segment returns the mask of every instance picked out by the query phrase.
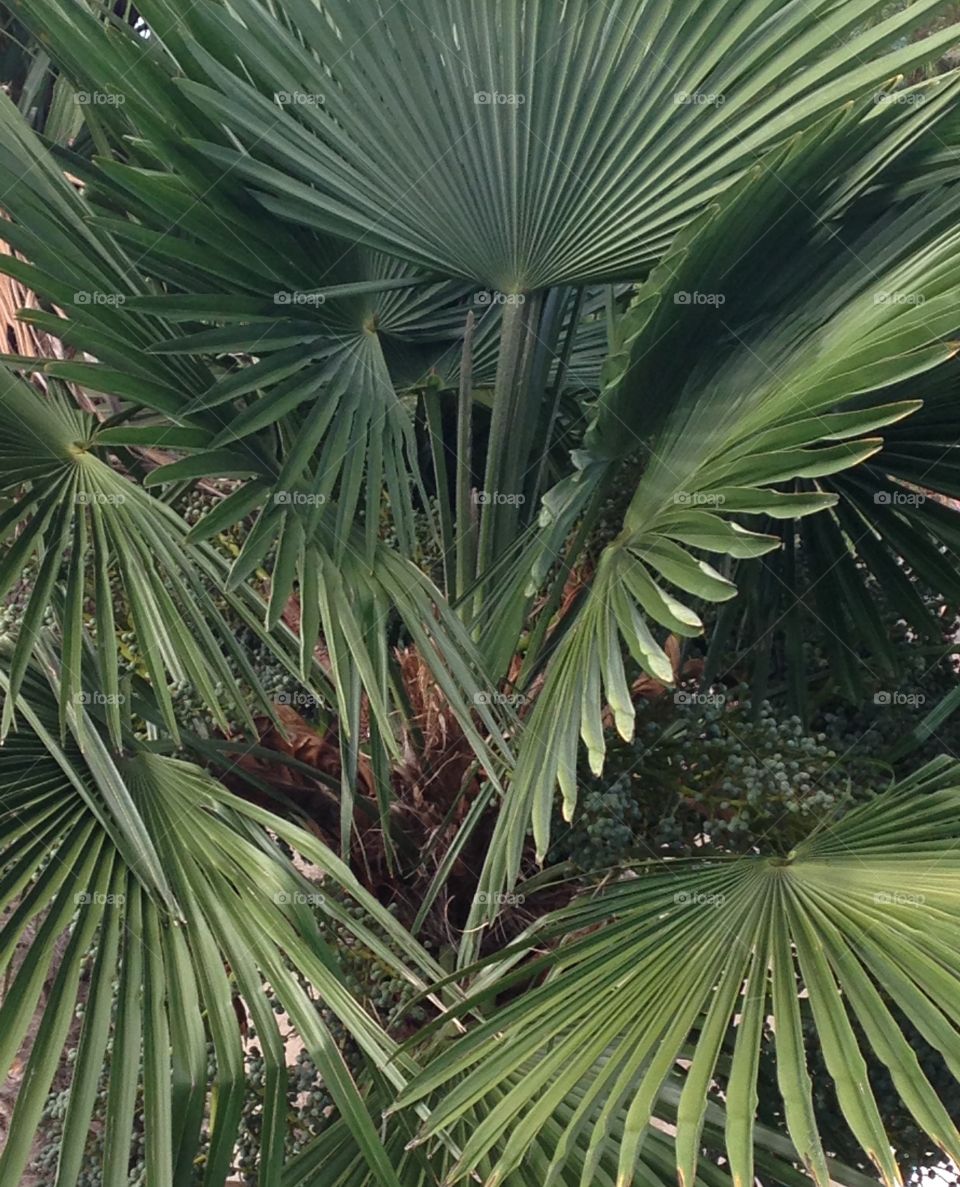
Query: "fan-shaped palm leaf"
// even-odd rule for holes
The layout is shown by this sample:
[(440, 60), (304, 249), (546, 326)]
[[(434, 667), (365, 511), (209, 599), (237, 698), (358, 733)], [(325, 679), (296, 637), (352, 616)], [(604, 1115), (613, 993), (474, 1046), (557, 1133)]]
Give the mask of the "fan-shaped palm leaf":
[[(927, 1080), (889, 1008), (892, 1000), (960, 1076), (960, 1024), (956, 938), (960, 933), (957, 767), (945, 760), (837, 822), (824, 821), (819, 831), (786, 856), (648, 864), (603, 893), (583, 898), (532, 934), (526, 944), (564, 941), (559, 949), (515, 970), (509, 958), (500, 977), (485, 973), (473, 1004), (516, 983), (534, 986), (442, 1053), (402, 1099), (413, 1102), (447, 1083), (451, 1089), (433, 1112), (426, 1133), (443, 1131), (511, 1069), (531, 1060), (528, 1072), (472, 1133), (457, 1169), (463, 1175), (511, 1133), (488, 1183), (502, 1183), (569, 1090), (585, 1079), (584, 1103), (572, 1117), (549, 1170), (559, 1171), (570, 1138), (589, 1120), (593, 1156), (603, 1150), (616, 1109), (629, 1106), (620, 1149), (619, 1184), (630, 1184), (656, 1099), (677, 1060), (686, 1061), (677, 1116), (677, 1165), (681, 1182), (692, 1182), (698, 1163), (708, 1094), (719, 1076), (725, 1085), (727, 1153), (735, 1184), (751, 1184), (759, 1044), (770, 1019), (788, 1130), (810, 1175), (825, 1187), (831, 1178), (813, 1112), (802, 1022), (807, 1006), (847, 1124), (888, 1184), (902, 1181), (867, 1077), (866, 1052), (888, 1068), (904, 1107), (949, 1159), (960, 1159), (960, 1133)], [(722, 1045), (732, 1033), (734, 1053), (728, 1071), (720, 1069)], [(594, 1060), (611, 1046), (609, 1060), (600, 1072), (591, 1071)]]
[[(247, 152), (208, 145), (212, 159), (256, 186), (268, 208), (286, 219), (367, 243), (444, 275), (469, 277), (502, 292), (526, 291), (566, 282), (634, 276), (659, 256), (679, 226), (756, 154), (850, 96), (867, 91), (935, 51), (953, 35), (942, 31), (926, 45), (882, 53), (934, 5), (924, 2), (857, 33), (869, 3), (727, 2), (702, 11), (632, 0), (601, 8), (580, 0), (557, 11), (538, 0), (502, 0), (482, 7), (456, 0), (378, 6), (362, 14), (346, 0), (334, 0), (321, 11), (306, 1), (288, 5), (289, 31), (257, 0), (239, 0), (230, 11), (205, 3), (182, 15), (161, 0), (142, 7), (160, 37), (183, 18), (195, 39), (187, 50), (204, 82), (184, 82), (202, 110), (234, 130)], [(251, 53), (253, 44), (272, 46), (271, 54)]]
[[(380, 1183), (398, 1187), (395, 1172), (318, 1007), (318, 1001), (339, 1016), (371, 1063), (398, 1086), (412, 1066), (351, 996), (337, 960), (318, 929), (317, 910), (346, 927), (390, 967), (422, 988), (441, 971), (331, 854), (310, 835), (237, 798), (194, 766), (138, 748), (129, 737), (127, 757), (111, 758), (84, 706), (71, 710), (68, 740), (56, 741), (56, 699), (33, 670), (22, 685), (18, 708), (27, 725), (0, 750), (0, 815), (2, 830), (0, 907), (12, 909), (0, 930), (3, 968), (8, 968), (20, 941), (27, 950), (0, 1007), (0, 1064), (5, 1076), (37, 1007), (45, 981), (53, 981), (13, 1119), (13, 1133), (0, 1158), (0, 1179), (19, 1182), (74, 1013), (81, 974), (90, 977), (56, 1183), (62, 1187), (76, 1184), (98, 1085), (108, 1065), (104, 1184), (127, 1183), (134, 1108), (142, 1085), (148, 1175), (152, 1183), (173, 1187), (192, 1183), (204, 1112), (214, 1094), (205, 1183), (222, 1185), (232, 1164), (245, 1083), (241, 1032), (233, 1002), (241, 1000), (254, 1023), (267, 1067), (260, 1182), (280, 1183), (287, 1082), (283, 1040), (264, 989), (273, 990), (317, 1065), (355, 1142), (354, 1149)], [(269, 828), (363, 904), (371, 929), (302, 875), (269, 837)], [(208, 1043), (214, 1051), (215, 1081), (207, 1082)], [(61, 961), (54, 961), (60, 935), (68, 942)], [(5, 699), (11, 696), (9, 673), (0, 674)], [(39, 928), (31, 940), (24, 931), (33, 920)], [(404, 961), (392, 954), (399, 942)]]

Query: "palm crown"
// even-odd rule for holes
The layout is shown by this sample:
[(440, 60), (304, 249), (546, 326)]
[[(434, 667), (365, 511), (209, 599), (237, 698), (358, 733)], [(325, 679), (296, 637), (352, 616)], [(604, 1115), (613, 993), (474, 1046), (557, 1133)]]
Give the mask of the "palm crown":
[[(233, 1171), (248, 1097), (252, 1034), (262, 1075), (254, 1172), (260, 1186), (447, 1184), (725, 1183), (900, 1180), (902, 1162), (875, 1072), (937, 1151), (960, 1162), (960, 1133), (917, 1048), (930, 1049), (953, 1079), (960, 1070), (958, 772), (943, 758), (798, 836), (777, 829), (740, 851), (697, 840), (591, 872), (556, 856), (592, 788), (671, 687), (712, 689), (733, 639), (757, 643), (757, 682), (778, 648), (793, 710), (810, 717), (813, 622), (832, 686), (851, 698), (898, 663), (877, 593), (918, 640), (942, 630), (920, 587), (959, 600), (955, 368), (960, 262), (957, 77), (901, 81), (957, 38), (951, 27), (910, 39), (943, 5), (921, 0), (891, 14), (864, 0), (612, 0), (458, 0), (139, 3), (136, 12), (72, 0), (15, 0), (10, 15), (27, 46), (0, 101), (4, 272), (30, 299), (20, 314), (38, 352), (5, 354), (0, 390), (0, 585), (9, 605), (0, 658), (3, 962), (11, 974), (0, 1012), (3, 1071), (35, 1028), (0, 1178), (15, 1183), (27, 1165), (65, 1043), (77, 1041), (54, 1181), (61, 1187), (85, 1181), (92, 1118), (102, 1116), (98, 1182), (127, 1184), (137, 1133), (150, 1187), (224, 1184)], [(330, 1102), (322, 1126), (293, 1154), (287, 1137), (287, 1027), (295, 1031)], [(825, 1136), (810, 1068), (820, 1059), (857, 1158)], [(358, 960), (394, 987), (377, 1008), (355, 984)], [(951, 693), (917, 733), (933, 733), (954, 706)]]

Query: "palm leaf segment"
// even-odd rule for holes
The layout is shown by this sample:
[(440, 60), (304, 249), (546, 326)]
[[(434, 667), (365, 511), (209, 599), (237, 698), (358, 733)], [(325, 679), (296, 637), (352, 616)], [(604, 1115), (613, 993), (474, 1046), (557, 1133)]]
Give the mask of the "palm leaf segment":
[[(418, 336), (430, 331), (444, 344), (452, 333), (448, 310), (462, 295), (462, 285), (428, 285), (425, 292), (406, 292), (424, 283), (406, 266), (369, 252), (332, 247), (312, 231), (276, 235), (269, 245), (237, 204), (224, 213), (204, 209), (184, 178), (107, 161), (86, 194), (79, 194), (34, 136), (19, 127), (17, 111), (4, 99), (0, 151), (10, 172), (23, 178), (4, 201), (11, 220), (4, 237), (32, 263), (10, 257), (4, 266), (63, 311), (62, 318), (43, 310), (31, 315), (36, 324), (99, 361), (12, 360), (134, 405), (151, 418), (110, 433), (103, 444), (185, 449), (191, 456), (155, 474), (152, 486), (205, 476), (254, 479), (225, 510), (238, 518), (266, 503), (265, 523), (252, 539), (267, 548), (281, 535), (284, 506), (310, 507), (313, 520), (326, 515), (346, 537), (360, 510), (371, 534), (379, 529), (381, 493), (388, 492), (400, 542), (409, 554), (413, 535), (410, 474), (420, 486), (411, 416), (397, 392), (387, 354), (416, 373)], [(183, 334), (174, 329), (179, 323), (211, 320), (217, 328)], [(177, 291), (171, 296), (147, 296), (149, 275)], [(267, 429), (281, 433), (282, 453), (261, 439)], [(117, 206), (135, 213), (137, 220), (116, 218)], [(238, 567), (248, 575), (251, 567), (249, 551)], [(236, 259), (239, 244), (249, 247), (246, 261)], [(49, 226), (49, 210), (56, 210), (59, 226)], [(239, 414), (236, 404), (260, 396)], [(173, 106), (181, 120), (188, 103)], [(234, 356), (242, 355), (249, 365), (236, 367)], [(227, 284), (229, 297), (215, 291)]]
[[(735, 563), (729, 574), (740, 590), (740, 597), (722, 609), (711, 641), (706, 679), (713, 678), (725, 648), (753, 650), (758, 676), (771, 661), (770, 648), (782, 645), (795, 713), (808, 715), (808, 684), (803, 642), (812, 628), (820, 632), (833, 680), (855, 701), (872, 694), (879, 680), (897, 680), (899, 662), (881, 611), (889, 608), (935, 646), (942, 637), (942, 625), (917, 590), (925, 585), (952, 601), (960, 597), (960, 582), (943, 549), (957, 548), (955, 514), (940, 496), (959, 497), (957, 430), (955, 418), (956, 361), (895, 382), (883, 395), (888, 401), (922, 400), (918, 412), (884, 429), (882, 450), (862, 466), (798, 483), (797, 490), (837, 495), (839, 502), (826, 514), (799, 521), (764, 521), (764, 529), (781, 537), (782, 549), (767, 555), (760, 566)], [(880, 97), (879, 107), (912, 106), (935, 119), (902, 121), (889, 140), (868, 149), (839, 192), (837, 239), (861, 256), (865, 267), (873, 267), (870, 227), (884, 224), (895, 209), (910, 206), (956, 178), (958, 122), (955, 110), (956, 81), (936, 80)], [(924, 304), (925, 289), (887, 291), (878, 283), (875, 300)], [(956, 700), (937, 709), (941, 721)], [(802, 600), (797, 597), (798, 584), (806, 591)]]
[[(935, 648), (941, 645), (943, 625), (918, 590), (935, 589), (950, 602), (960, 598), (960, 579), (948, 556), (960, 545), (955, 512), (947, 501), (959, 496), (957, 427), (954, 419), (957, 360), (893, 385), (884, 394), (889, 401), (922, 400), (923, 406), (915, 414), (884, 429), (882, 449), (859, 468), (803, 483), (806, 489), (839, 498), (829, 513), (798, 523), (787, 521), (765, 527), (780, 537), (783, 551), (765, 557), (761, 571), (737, 570), (732, 574), (742, 597), (724, 609), (711, 645), (712, 671), (736, 631), (740, 638), (769, 630), (769, 642), (782, 630), (795, 711), (806, 716), (808, 691), (803, 642), (813, 628), (821, 631), (833, 679), (852, 701), (871, 696), (882, 679), (895, 684), (901, 664), (882, 613), (889, 607)], [(770, 660), (766, 647), (757, 654), (758, 667)], [(809, 593), (800, 604), (797, 597), (798, 580)]]
[(506, 1129), (512, 1135), (487, 1183), (502, 1183), (559, 1102), (583, 1079), (589, 1081), (543, 1180), (550, 1184), (577, 1134), (590, 1133), (585, 1186), (619, 1107), (628, 1109), (620, 1145), (618, 1184), (631, 1184), (655, 1103), (681, 1059), (685, 1068), (676, 1109), (677, 1166), (682, 1184), (693, 1182), (717, 1081), (723, 1081), (726, 1111), (724, 1152), (736, 1185), (752, 1184), (760, 1042), (772, 1030), (787, 1128), (804, 1167), (824, 1187), (832, 1177), (817, 1131), (805, 1058), (806, 1026), (812, 1025), (849, 1128), (887, 1184), (902, 1182), (868, 1078), (865, 1054), (887, 1068), (905, 1109), (949, 1159), (959, 1160), (960, 1134), (930, 1084), (892, 1011), (896, 1006), (960, 1078), (960, 860), (956, 764), (944, 759), (834, 824), (828, 823), (786, 857), (755, 857), (644, 866), (603, 894), (583, 899), (544, 924), (524, 944), (564, 941), (558, 949), (513, 973), (515, 955), (508, 950), (502, 972), (487, 970), (472, 1004), (543, 972), (546, 979), (440, 1054), (403, 1100), (412, 1102), (445, 1085), (448, 1092), (432, 1113), (426, 1133), (439, 1132), (491, 1088), (507, 1068), (530, 1063), (516, 1089), (498, 1102), (464, 1148), (458, 1171), (474, 1168)]

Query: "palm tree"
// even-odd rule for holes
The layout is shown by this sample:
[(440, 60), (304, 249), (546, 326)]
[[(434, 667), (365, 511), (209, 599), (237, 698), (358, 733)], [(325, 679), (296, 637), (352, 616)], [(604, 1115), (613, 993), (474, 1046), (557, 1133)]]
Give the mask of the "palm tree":
[[(55, 1187), (82, 1183), (92, 1118), (102, 1118), (100, 1182), (125, 1185), (139, 1134), (149, 1187), (222, 1186), (234, 1172), (254, 1032), (262, 1065), (255, 1180), (260, 1185), (578, 1184), (803, 1182), (902, 1181), (873, 1071), (886, 1069), (903, 1110), (944, 1156), (960, 1163), (960, 1135), (904, 1022), (960, 1078), (960, 771), (944, 757), (786, 845), (639, 855), (609, 871), (581, 871), (556, 859), (555, 843), (617, 747), (633, 738), (643, 699), (683, 685), (705, 628), (710, 640), (697, 669), (708, 690), (731, 638), (783, 649), (795, 708), (810, 710), (804, 642), (816, 617), (835, 685), (862, 697), (865, 669), (897, 672), (876, 590), (920, 638), (939, 630), (918, 585), (960, 602), (955, 339), (960, 295), (960, 78), (898, 83), (956, 40), (950, 27), (911, 42), (944, 5), (921, 0), (878, 20), (873, 0), (564, 0), (286, 0), (138, 4), (136, 13), (76, 0), (15, 0), (11, 13), (57, 70), (41, 111), (0, 96), (3, 271), (37, 298), (22, 321), (61, 344), (56, 356), (6, 353), (0, 385), (0, 587), (9, 605), (0, 655), (3, 957), (0, 1069), (9, 1070), (43, 1002), (0, 1171), (0, 1183), (18, 1183), (71, 1036), (76, 1040)], [(302, 1151), (287, 1155), (287, 1026), (295, 1030), (330, 1098), (330, 1117)], [(816, 1054), (835, 1086), (838, 1113), (864, 1160), (848, 1166), (824, 1137), (809, 1068)], [(393, 987), (378, 1009), (357, 989), (350, 965), (372, 962)], [(783, 1102), (778, 1125), (758, 1119), (758, 1096), (770, 1090)], [(926, 721), (928, 735), (954, 706), (951, 696)]]

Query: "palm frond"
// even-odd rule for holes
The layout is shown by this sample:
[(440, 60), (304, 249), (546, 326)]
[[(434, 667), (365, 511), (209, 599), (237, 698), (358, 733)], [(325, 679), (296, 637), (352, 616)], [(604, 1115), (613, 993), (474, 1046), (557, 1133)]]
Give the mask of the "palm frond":
[[(339, 1017), (373, 1067), (399, 1086), (412, 1066), (351, 995), (336, 957), (318, 928), (318, 916), (331, 917), (422, 991), (441, 970), (359, 885), (343, 864), (311, 835), (232, 795), (197, 767), (139, 748), (121, 759), (110, 758), (86, 709), (71, 714), (71, 731), (64, 745), (56, 740), (56, 697), (32, 669), (20, 689), (20, 710), (28, 724), (0, 750), (3, 890), (0, 905), (12, 909), (2, 928), (3, 967), (7, 969), (20, 941), (28, 945), (0, 1009), (0, 1065), (6, 1074), (36, 1009), (44, 983), (52, 983), (13, 1119), (13, 1134), (0, 1157), (0, 1177), (18, 1182), (73, 1018), (81, 977), (90, 977), (57, 1181), (76, 1184), (98, 1084), (108, 1066), (104, 1182), (127, 1181), (133, 1114), (141, 1090), (146, 1129), (146, 1168), (151, 1181), (174, 1187), (191, 1182), (210, 1092), (216, 1097), (207, 1149), (206, 1182), (224, 1184), (232, 1163), (246, 1076), (236, 1004), (241, 1003), (254, 1023), (268, 1070), (260, 1172), (263, 1183), (280, 1183), (287, 1081), (283, 1040), (265, 990), (271, 988), (314, 1060), (376, 1182), (398, 1187), (395, 1172), (318, 1006)], [(300, 872), (269, 836), (279, 836), (363, 906), (370, 927)], [(216, 1078), (207, 1083), (208, 1043), (212, 1046)], [(59, 936), (67, 940), (63, 958), (55, 962)], [(3, 672), (4, 694), (11, 696), (9, 672)]]
[[(459, 0), (379, 7), (362, 17), (349, 2), (330, 2), (322, 14), (305, 1), (288, 7), (289, 30), (256, 0), (243, 0), (230, 10), (199, 4), (184, 17), (194, 39), (186, 53), (184, 87), (202, 111), (232, 129), (242, 149), (203, 144), (212, 161), (247, 181), (272, 213), (392, 253), (440, 275), (467, 277), (505, 294), (591, 280), (632, 279), (659, 256), (679, 228), (758, 154), (845, 100), (870, 91), (953, 39), (949, 29), (905, 49), (883, 52), (937, 5), (926, 0), (857, 33), (868, 3), (719, 3), (708, 14), (634, 1), (606, 11), (580, 1), (551, 14), (539, 0), (476, 7)], [(182, 15), (160, 0), (142, 8), (161, 38)], [(270, 55), (251, 54), (251, 44), (271, 44)]]
[[(530, 1061), (519, 1086), (500, 1101), (465, 1145), (455, 1174), (465, 1176), (509, 1133), (487, 1182), (503, 1183), (567, 1093), (583, 1082), (584, 1097), (549, 1168), (547, 1180), (561, 1168), (567, 1140), (589, 1123), (591, 1157), (603, 1151), (616, 1110), (627, 1107), (617, 1183), (631, 1184), (656, 1100), (678, 1060), (683, 1060), (683, 1086), (677, 1109), (677, 1168), (681, 1182), (692, 1183), (699, 1161), (709, 1097), (720, 1080), (726, 1100), (726, 1152), (735, 1184), (753, 1182), (758, 1050), (768, 1026), (773, 1031), (788, 1130), (807, 1173), (825, 1187), (832, 1177), (817, 1131), (805, 1054), (804, 1017), (809, 1017), (836, 1087), (842, 1115), (886, 1184), (902, 1182), (867, 1075), (866, 1054), (888, 1068), (904, 1108), (948, 1158), (958, 1161), (960, 1137), (890, 1009), (896, 1004), (938, 1051), (956, 1077), (960, 1072), (957, 953), (960, 877), (957, 855), (957, 766), (945, 759), (838, 821), (829, 821), (788, 855), (647, 864), (601, 893), (588, 895), (534, 930), (521, 947), (550, 943), (551, 953), (514, 968), (513, 952), (503, 953), (503, 972), (487, 969), (470, 1003), (476, 1007), (519, 982), (531, 988), (439, 1054), (401, 1100), (407, 1104), (448, 1086), (423, 1133), (435, 1134), (456, 1121), (509, 1070)], [(604, 1051), (610, 1054), (599, 1072), (592, 1065)]]

